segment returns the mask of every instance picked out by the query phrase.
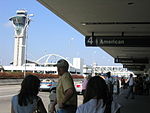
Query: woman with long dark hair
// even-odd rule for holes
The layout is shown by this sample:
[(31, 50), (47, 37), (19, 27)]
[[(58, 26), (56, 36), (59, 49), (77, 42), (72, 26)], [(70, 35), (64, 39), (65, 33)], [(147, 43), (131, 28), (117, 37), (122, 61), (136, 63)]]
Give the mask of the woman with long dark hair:
[(112, 101), (112, 98), (107, 86), (103, 78), (102, 78), (98, 76), (95, 76), (91, 78), (88, 82), (87, 87), (85, 92), (85, 96), (83, 102), (83, 104), (79, 106), (76, 112), (77, 113), (120, 113), (120, 106), (119, 104)]
[(31, 75), (29, 75), (25, 77), (21, 84), (21, 89), (19, 94), (12, 97), (12, 100), (11, 105), (12, 105), (11, 109), (11, 113), (34, 113), (38, 112), (43, 113), (47, 113), (47, 112), (41, 99), (38, 95), (37, 97), (39, 91), (40, 81), (37, 76)]

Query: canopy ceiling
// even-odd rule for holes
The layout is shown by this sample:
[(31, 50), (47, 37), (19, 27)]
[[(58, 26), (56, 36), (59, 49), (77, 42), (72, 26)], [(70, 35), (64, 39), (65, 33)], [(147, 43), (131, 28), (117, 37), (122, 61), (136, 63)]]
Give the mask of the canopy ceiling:
[[(85, 36), (91, 36), (93, 31), (95, 36), (141, 36), (141, 40), (142, 40), (142, 36), (147, 36), (149, 41), (150, 39), (150, 13), (147, 12), (150, 11), (150, 5), (149, 7), (150, 1), (148, 0), (38, 0), (38, 1), (70, 25), (78, 31)], [(142, 58), (150, 59), (150, 47), (107, 47), (103, 46), (101, 48), (115, 58), (127, 58), (138, 59)], [(149, 69), (150, 65), (148, 64), (141, 64), (141, 63), (138, 65), (144, 65), (146, 66), (145, 71)], [(137, 65), (133, 63), (132, 63), (129, 65)], [(142, 71), (138, 71), (136, 72), (140, 72)], [(127, 63), (122, 63), (125, 64)]]

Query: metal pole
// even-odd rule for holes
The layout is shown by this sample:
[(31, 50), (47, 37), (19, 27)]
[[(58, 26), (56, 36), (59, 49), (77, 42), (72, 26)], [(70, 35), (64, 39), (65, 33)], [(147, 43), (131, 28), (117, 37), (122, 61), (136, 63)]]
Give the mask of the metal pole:
[(26, 25), (25, 32), (25, 37), (26, 35), (25, 44), (24, 46), (25, 48), (24, 61), (25, 59), (24, 64), (24, 79), (26, 76), (26, 70), (27, 56), (27, 39), (28, 37), (27, 30), (29, 23), (30, 19), (29, 21), (29, 15), (27, 15), (27, 16), (26, 20), (27, 19), (26, 23), (25, 27)]
[[(26, 56), (27, 49), (26, 45), (24, 45), (25, 49), (25, 54), (24, 61), (25, 59), (24, 64), (24, 79), (26, 76), (26, 64), (27, 54)], [(26, 42), (25, 41), (25, 43), (26, 43)]]

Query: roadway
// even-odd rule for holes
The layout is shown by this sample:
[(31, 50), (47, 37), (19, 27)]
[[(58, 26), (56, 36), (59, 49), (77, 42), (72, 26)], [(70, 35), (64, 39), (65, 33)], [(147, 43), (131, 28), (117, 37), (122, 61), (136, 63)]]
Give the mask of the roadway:
[[(0, 86), (0, 113), (10, 113), (11, 107), (11, 100), (12, 96), (18, 93), (20, 89), (20, 85), (2, 85), (4, 86)], [(49, 101), (49, 92), (39, 92), (39, 95), (42, 99), (47, 110), (48, 107)], [(82, 103), (82, 99), (83, 99), (81, 95), (79, 95), (78, 98), (78, 105)]]
[[(121, 104), (122, 105), (121, 112), (122, 113), (150, 113), (149, 109), (150, 101), (150, 96), (138, 95), (136, 95), (134, 100), (130, 99), (125, 99), (124, 97), (126, 96), (127, 92), (127, 90), (123, 90), (118, 96), (114, 96), (114, 100)], [(11, 100), (12, 96), (18, 93), (20, 89), (20, 85), (2, 85), (4, 86), (0, 86), (0, 113), (10, 113), (11, 105)], [(49, 92), (39, 92), (39, 95), (42, 99), (47, 110), (48, 107), (49, 101)], [(78, 105), (80, 105), (81, 104), (83, 99), (82, 95), (78, 95)]]

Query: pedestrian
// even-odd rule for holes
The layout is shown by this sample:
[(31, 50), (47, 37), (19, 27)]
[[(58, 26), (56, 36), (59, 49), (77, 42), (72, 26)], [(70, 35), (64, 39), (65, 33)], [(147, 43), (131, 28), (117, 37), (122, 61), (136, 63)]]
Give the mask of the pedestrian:
[(21, 84), (21, 89), (19, 93), (19, 94), (16, 95), (12, 97), (11, 106), (11, 113), (40, 113), (38, 112), (43, 113), (47, 113), (47, 112), (41, 99), (38, 95), (37, 97), (39, 90), (40, 85), (40, 81), (37, 76), (31, 75), (29, 75), (25, 77)]
[[(55, 104), (56, 96), (56, 87), (55, 87), (51, 89), (50, 92), (49, 98), (50, 100), (50, 104), (48, 106), (48, 113), (51, 113), (50, 109), (51, 111), (51, 107), (53, 107), (54, 102)], [(57, 111), (55, 109), (54, 113)]]
[(131, 99), (134, 99), (134, 90), (133, 92), (134, 83), (133, 74), (130, 74), (129, 80), (127, 81), (129, 85), (129, 89), (126, 97), (124, 98), (128, 99), (128, 98), (131, 94)]
[(106, 77), (107, 76), (105, 80), (105, 81), (108, 86), (109, 91), (112, 98), (113, 98), (113, 94), (114, 80), (112, 76), (111, 78), (111, 72), (107, 72), (109, 73), (106, 73)]
[(91, 77), (91, 75), (87, 75), (84, 79), (82, 85), (82, 92), (83, 96), (84, 96), (86, 88), (88, 81)]
[(83, 101), (83, 104), (78, 107), (76, 113), (120, 113), (120, 106), (119, 104), (114, 102), (111, 97), (109, 92), (108, 87), (106, 84), (105, 80), (102, 78), (98, 76), (95, 76), (91, 78), (88, 82), (87, 87), (85, 93), (85, 97)]
[(121, 77), (121, 86), (124, 90), (125, 88), (125, 81), (124, 77)]
[(146, 93), (145, 91), (146, 95), (149, 95), (150, 81), (150, 78), (148, 74), (146, 74), (145, 85), (146, 83)]
[(77, 95), (74, 84), (72, 77), (68, 71), (69, 65), (67, 61), (63, 59), (60, 59), (57, 63), (56, 65), (57, 67), (59, 78), (58, 83), (56, 89), (56, 100), (52, 107), (50, 111), (52, 113), (54, 113), (55, 107), (56, 103), (58, 107), (57, 108), (57, 113), (75, 113), (77, 108)]

